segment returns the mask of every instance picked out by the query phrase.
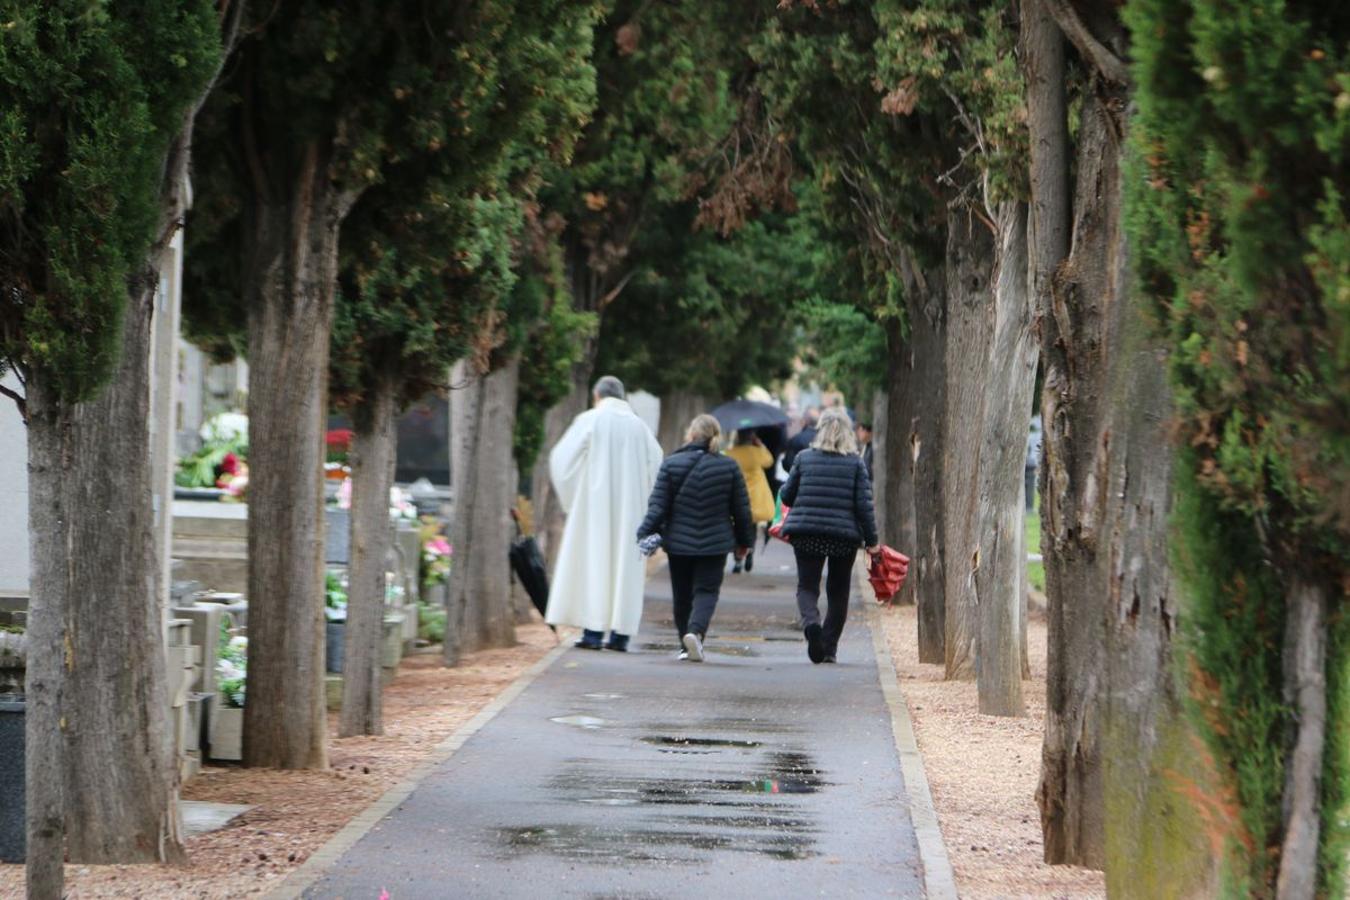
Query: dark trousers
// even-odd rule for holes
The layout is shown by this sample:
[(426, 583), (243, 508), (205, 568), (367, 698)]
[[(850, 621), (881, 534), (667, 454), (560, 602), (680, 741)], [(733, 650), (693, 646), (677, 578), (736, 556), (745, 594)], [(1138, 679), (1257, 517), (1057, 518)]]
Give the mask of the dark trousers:
[(827, 597), (827, 611), (822, 628), (823, 647), (827, 655), (834, 655), (847, 618), (852, 579), (852, 569), (858, 555), (854, 552), (844, 555), (827, 557), (811, 555), (795, 551), (798, 573), (797, 602), (803, 626), (821, 624), (819, 604), (821, 578), (828, 558), (828, 571), (825, 578), (825, 586)]
[(726, 564), (726, 553), (704, 556), (669, 555), (668, 563), (672, 586), (674, 615), (677, 634), (681, 636), (692, 632), (701, 636), (705, 635), (717, 604)]

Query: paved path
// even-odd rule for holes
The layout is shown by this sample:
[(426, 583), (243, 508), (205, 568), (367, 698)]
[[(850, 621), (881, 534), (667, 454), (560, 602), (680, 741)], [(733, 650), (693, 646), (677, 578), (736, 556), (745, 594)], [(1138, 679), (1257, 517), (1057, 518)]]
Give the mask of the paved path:
[(922, 897), (923, 879), (890, 719), (879, 684), (872, 639), (857, 599), (834, 666), (810, 664), (794, 621), (792, 557), (777, 541), (751, 575), (728, 576), (703, 665), (677, 662), (666, 573), (657, 573), (649, 583), (644, 630), (630, 654), (569, 650), (448, 760), (433, 771), (397, 809), (354, 845), (304, 896), (374, 900), (386, 888), (391, 898), (510, 897)]

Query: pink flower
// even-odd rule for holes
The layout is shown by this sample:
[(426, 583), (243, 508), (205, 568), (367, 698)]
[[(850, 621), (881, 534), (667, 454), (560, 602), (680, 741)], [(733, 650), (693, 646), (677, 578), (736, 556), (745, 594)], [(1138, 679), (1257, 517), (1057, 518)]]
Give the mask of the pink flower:
[(445, 556), (451, 555), (452, 549), (450, 545), (446, 539), (442, 537), (437, 537), (427, 543), (428, 549), (432, 552), (438, 555)]

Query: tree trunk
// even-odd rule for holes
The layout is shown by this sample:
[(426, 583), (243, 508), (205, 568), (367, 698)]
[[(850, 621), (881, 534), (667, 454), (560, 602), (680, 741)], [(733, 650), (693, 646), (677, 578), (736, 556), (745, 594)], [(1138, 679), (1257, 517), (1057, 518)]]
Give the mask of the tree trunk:
[(664, 453), (670, 454), (683, 445), (689, 424), (696, 415), (708, 411), (709, 407), (705, 398), (701, 396), (681, 391), (673, 391), (661, 397), (660, 418), (658, 432), (658, 440)]
[(913, 351), (913, 405), (907, 440), (913, 475), (915, 542), (910, 573), (917, 610), (917, 642), (920, 662), (938, 664), (945, 663), (945, 602), (943, 485), (945, 462), (943, 445), (947, 316), (946, 286), (938, 279), (929, 279), (925, 288), (913, 290), (909, 308)]
[(1009, 201), (998, 208), (999, 244), (994, 291), (994, 326), (987, 370), (982, 446), (980, 450), (977, 528), (979, 562), (973, 574), (978, 622), (977, 682), (980, 713), (1020, 717), (1025, 711), (1022, 695), (1023, 662), (1022, 641), (1026, 596), (1026, 578), (1024, 469), (1026, 437), (1031, 414), (1038, 349), (1032, 326), (1032, 311), (1028, 288), (1026, 205)]
[(534, 467), (531, 481), (536, 535), (546, 559), (549, 571), (553, 572), (563, 527), (563, 513), (552, 485), (548, 459), (551, 451), (576, 416), (589, 407), (593, 371), (598, 344), (595, 338), (589, 338), (581, 360), (573, 369), (573, 386), (565, 398), (548, 411), (545, 418), (545, 434), (542, 448)]
[(27, 854), (30, 897), (61, 896), (63, 858), (89, 863), (176, 862), (183, 859), (177, 803), (178, 776), (168, 729), (164, 640), (153, 542), (149, 432), (149, 364), (155, 276), (150, 270), (132, 290), (122, 330), (121, 358), (110, 384), (94, 399), (69, 406), (51, 394), (40, 371), (29, 380), (29, 517), (33, 537), (26, 723), (29, 844)]
[(1316, 896), (1321, 818), (1322, 777), (1326, 742), (1327, 694), (1326, 660), (1327, 644), (1328, 593), (1325, 587), (1296, 574), (1286, 602), (1286, 632), (1283, 656), (1285, 701), (1295, 713), (1296, 732), (1288, 758), (1283, 800), (1283, 839), (1276, 889), (1277, 900), (1311, 900)]
[(244, 728), (244, 758), (246, 765), (284, 769), (327, 767), (324, 678), (323, 461), (329, 343), (337, 269), (339, 227), (354, 198), (339, 198), (315, 147), (310, 147), (288, 203), (274, 203), (255, 197), (247, 273), (249, 376), (250, 460), (248, 552), (249, 656)]
[(356, 411), (351, 456), (352, 479), (350, 559), (347, 621), (345, 630), (342, 703), (339, 730), (340, 737), (382, 734), (382, 647), (387, 556), (392, 552), (389, 501), (396, 446), (396, 389), (391, 379), (375, 380), (362, 408)]
[(947, 258), (948, 317), (944, 417), (942, 503), (943, 509), (945, 665), (947, 679), (974, 679), (976, 671), (979, 614), (974, 580), (980, 564), (979, 470), (990, 345), (993, 336), (994, 308), (990, 279), (995, 257), (994, 239), (988, 226), (965, 209), (953, 209), (948, 213)]
[[(916, 525), (914, 471), (910, 438), (916, 404), (915, 379), (911, 343), (904, 338), (899, 320), (895, 319), (886, 323), (888, 360), (885, 392), (878, 394), (874, 427), (874, 468), (876, 475), (874, 489), (878, 499), (878, 522), (883, 539), (906, 555), (915, 556), (918, 541)], [(915, 599), (915, 579), (907, 579), (894, 602), (913, 603)]]
[(501, 449), (511, 447), (519, 376), (519, 357), (487, 375), (474, 374), (466, 362), (457, 363), (453, 379), (456, 389), (451, 396), (451, 431), (454, 443), (452, 474), (455, 500), (451, 542), (456, 552), (449, 583), (449, 623), (444, 650), (445, 665), (456, 665), (463, 653), (483, 648), (511, 646), (515, 643), (515, 618), (512, 611), (509, 560), (514, 477), (512, 457)]

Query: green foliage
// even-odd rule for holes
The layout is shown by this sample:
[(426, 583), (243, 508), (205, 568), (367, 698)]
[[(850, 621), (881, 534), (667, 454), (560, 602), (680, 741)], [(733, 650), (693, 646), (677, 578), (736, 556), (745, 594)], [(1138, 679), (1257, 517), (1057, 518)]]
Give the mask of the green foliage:
[(159, 221), (164, 160), (169, 144), (182, 125), (182, 114), (208, 83), (221, 53), (215, 4), (206, 0), (144, 0), (134, 3), (85, 0), (0, 1), (0, 148), (0, 366), (38, 372), (64, 400), (88, 399), (112, 374), (130, 277), (143, 267)]
[[(1350, 571), (1350, 259), (1345, 192), (1350, 110), (1350, 12), (1338, 5), (1278, 0), (1233, 4), (1139, 0), (1124, 11), (1133, 34), (1139, 117), (1133, 129), (1128, 215), (1143, 289), (1174, 349), (1171, 362), (1182, 445), (1180, 535), (1194, 558), (1189, 581), (1199, 607), (1187, 627), (1201, 685), (1214, 684), (1214, 717), (1204, 730), (1219, 767), (1234, 780), (1249, 845), (1230, 843), (1224, 867), (1234, 891), (1257, 896), (1271, 895), (1280, 839), (1283, 736), (1293, 717), (1278, 707), (1283, 599), (1295, 576), (1320, 586), (1332, 598), (1336, 628), (1329, 650), (1328, 673), (1344, 672), (1347, 646), (1340, 623)], [(1328, 746), (1324, 784), (1323, 889), (1341, 877), (1348, 823), (1344, 811), (1347, 770), (1343, 738), (1337, 734)], [(1345, 714), (1340, 687), (1332, 690), (1331, 703)]]
[(887, 369), (885, 332), (880, 325), (854, 305), (830, 301), (814, 296), (800, 305), (797, 311), (802, 323), (804, 352), (803, 360), (809, 367), (807, 374), (816, 380), (842, 391), (849, 404), (860, 412), (870, 408), (871, 398), (876, 391), (883, 388)]
[(403, 402), (443, 386), (447, 368), (481, 342), (513, 352), (541, 311), (529, 306), (514, 310), (512, 300), (523, 225), (542, 166), (566, 160), (595, 100), (594, 70), (590, 62), (593, 26), (598, 10), (593, 0), (554, 0), (543, 2), (485, 4), (474, 27), (457, 29), (476, 65), (463, 69), (464, 83), (445, 86), (462, 115), (483, 120), (469, 138), (428, 153), (420, 148), (387, 169), (382, 183), (366, 192), (343, 227), (342, 290), (334, 332), (330, 387), (336, 404), (353, 407), (359, 420), (364, 396), (378, 379), (392, 379)]
[(445, 639), (448, 618), (446, 610), (442, 607), (429, 604), (418, 604), (418, 638), (434, 643), (442, 643)]

